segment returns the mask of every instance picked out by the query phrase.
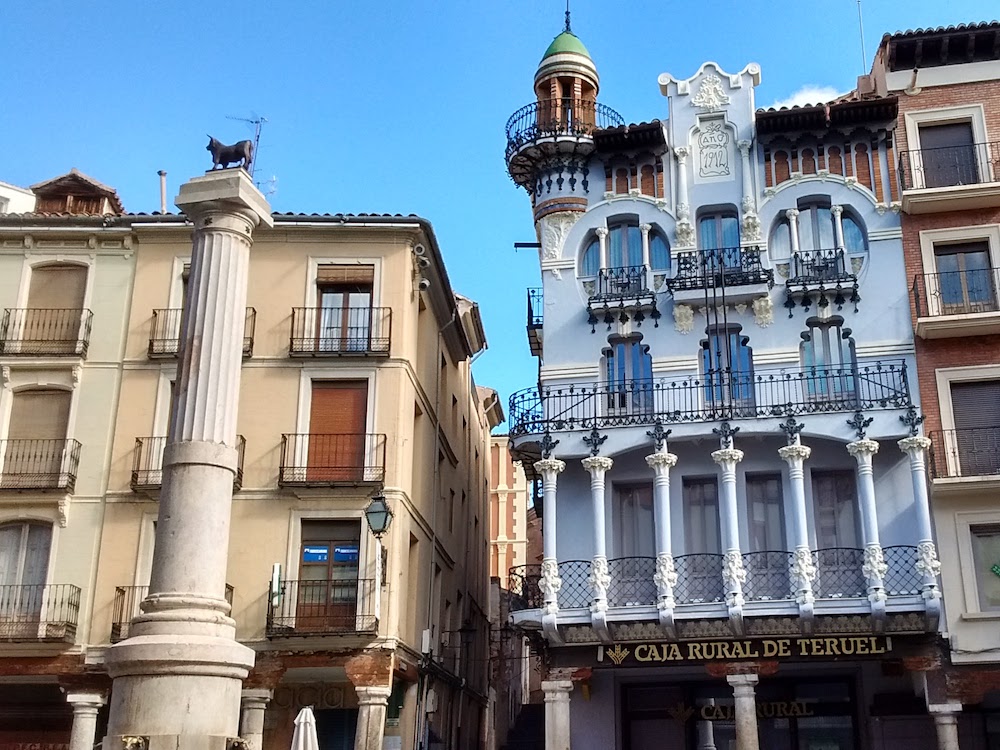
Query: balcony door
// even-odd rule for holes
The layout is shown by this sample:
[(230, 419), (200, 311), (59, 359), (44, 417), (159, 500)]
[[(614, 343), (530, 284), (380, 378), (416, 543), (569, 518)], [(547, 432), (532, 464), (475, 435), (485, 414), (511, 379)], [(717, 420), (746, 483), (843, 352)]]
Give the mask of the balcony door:
[(973, 130), (971, 121), (919, 126), (919, 142), (924, 181), (924, 187), (928, 188), (975, 184), (980, 181), (977, 164)]
[(349, 266), (329, 265), (318, 267), (317, 290), (318, 311), (316, 322), (317, 352), (363, 352), (371, 349), (373, 315), (372, 311), (374, 266)]
[(748, 345), (750, 338), (741, 334), (741, 325), (709, 326), (708, 338), (701, 340), (702, 367), (705, 377), (705, 393), (706, 407), (709, 411), (732, 410), (735, 415), (753, 416), (754, 406), (754, 395), (752, 349)]
[(817, 595), (824, 598), (837, 598), (859, 596), (865, 592), (866, 585), (861, 569), (863, 557), (858, 529), (856, 476), (852, 470), (838, 471), (812, 471), (812, 483), (817, 555), (818, 578)]
[(15, 489), (52, 489), (60, 486), (72, 395), (69, 391), (50, 389), (34, 389), (14, 392), (0, 479), (0, 488)]
[[(701, 215), (698, 220), (698, 237), (707, 278), (712, 278), (724, 271), (728, 274), (741, 270), (740, 237), (739, 220), (733, 211)], [(714, 285), (719, 287), (721, 279), (717, 279)]]
[(747, 501), (747, 522), (751, 552), (745, 556), (748, 572), (747, 595), (755, 599), (786, 599), (790, 597), (789, 567), (785, 532), (781, 475), (748, 475), (745, 482)]
[(44, 587), (46, 583), (51, 540), (51, 525), (38, 523), (14, 523), (0, 526), (0, 638), (37, 637), (44, 603)]
[(647, 417), (653, 413), (654, 405), (652, 366), (652, 359), (649, 353), (649, 347), (641, 343), (641, 337), (630, 337), (625, 339), (615, 338), (609, 340), (610, 347), (604, 350), (604, 358), (607, 387), (607, 416), (621, 417), (623, 424), (628, 423), (629, 418)]
[(800, 347), (801, 361), (804, 372), (805, 390), (810, 402), (817, 403), (818, 410), (856, 408), (858, 401), (858, 384), (855, 342), (850, 334), (850, 329), (843, 328), (844, 318), (834, 315), (827, 318), (810, 318), (807, 322), (807, 330), (800, 334), (802, 341)]
[(655, 534), (655, 523), (653, 507), (653, 489), (651, 484), (614, 485), (614, 524), (616, 544), (612, 588), (609, 594), (611, 606), (621, 606), (650, 604), (656, 601), (656, 588), (653, 579), (653, 561), (656, 557)]
[(368, 384), (365, 380), (312, 381), (306, 472), (308, 481), (326, 482), (345, 481), (361, 481), (365, 480)]
[(998, 307), (988, 241), (982, 240), (973, 242), (939, 245), (934, 246), (934, 252), (937, 275), (936, 291), (939, 296), (941, 314), (946, 315), (997, 311)]
[(27, 305), (21, 337), (26, 353), (49, 354), (73, 353), (79, 339), (86, 289), (87, 267), (74, 265), (53, 265), (33, 268), (31, 272)]
[(354, 521), (303, 521), (295, 622), (295, 629), (306, 632), (320, 632), (355, 631), (357, 614), (360, 535), (361, 523)]
[(683, 508), (685, 539), (685, 553), (679, 566), (678, 600), (683, 603), (719, 601), (724, 595), (721, 574), (721, 549), (720, 522), (717, 478), (685, 478), (683, 482)]
[(959, 470), (959, 475), (968, 477), (1000, 474), (1000, 379), (951, 383), (951, 398), (955, 429), (950, 439), (946, 438), (950, 454), (958, 465), (950, 468)]

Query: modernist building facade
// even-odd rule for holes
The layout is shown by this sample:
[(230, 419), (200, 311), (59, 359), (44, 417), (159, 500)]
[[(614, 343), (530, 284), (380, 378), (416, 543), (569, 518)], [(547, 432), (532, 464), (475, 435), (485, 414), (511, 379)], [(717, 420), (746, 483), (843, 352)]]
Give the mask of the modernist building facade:
[[(274, 215), (274, 228), (257, 228), (251, 254), (239, 409), (240, 465), (234, 486), (227, 594), (240, 641), (257, 651), (255, 667), (246, 680), (241, 731), (253, 748), (287, 748), (299, 708), (314, 706), (324, 747), (478, 746), (486, 735), (489, 583), (489, 431), (504, 419), (495, 392), (474, 384), (470, 359), (487, 345), (476, 303), (453, 293), (432, 228), (419, 217)], [(119, 204), (106, 203), (83, 214), (13, 214), (0, 218), (0, 306), (5, 309), (0, 351), (4, 387), (0, 393), (3, 595), (0, 605), (0, 689), (13, 710), (0, 721), (0, 742), (40, 742), (52, 747), (89, 748), (102, 737), (110, 681), (102, 664), (109, 644), (125, 639), (149, 585), (165, 446), (191, 251), (191, 226), (182, 215), (124, 214)], [(363, 511), (376, 494), (385, 497), (394, 515), (380, 541), (370, 533)], [(386, 721), (358, 726), (359, 704), (380, 706)], [(47, 192), (75, 196), (82, 178), (70, 175)]]
[(584, 45), (568, 28), (549, 46), (535, 74), (534, 101), (510, 117), (506, 156), (511, 178), (529, 194), (539, 241), (541, 288), (529, 290), (527, 333), (540, 362), (539, 384), (510, 398), (511, 450), (543, 488), (543, 562), (512, 569), (509, 582), (517, 600), (513, 617), (545, 654), (546, 748), (853, 748), (931, 747), (952, 747), (957, 727), (985, 736), (984, 716), (963, 717), (926, 687), (944, 655), (938, 630), (945, 625), (938, 572), (958, 564), (936, 553), (927, 488), (927, 442), (922, 432), (913, 332), (908, 307), (912, 278), (903, 262), (897, 132), (901, 106), (895, 93), (849, 97), (827, 105), (772, 111), (756, 110), (757, 64), (729, 72), (710, 62), (682, 76), (661, 74), (662, 118), (631, 125), (598, 99), (599, 74)]

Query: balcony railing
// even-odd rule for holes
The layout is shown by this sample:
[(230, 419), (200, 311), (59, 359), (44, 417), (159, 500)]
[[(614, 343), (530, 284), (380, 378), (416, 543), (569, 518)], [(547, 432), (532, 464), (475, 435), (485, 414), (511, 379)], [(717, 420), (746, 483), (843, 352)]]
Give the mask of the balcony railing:
[[(141, 602), (148, 596), (149, 585), (144, 586), (122, 586), (116, 587), (113, 605), (113, 613), (110, 639), (110, 643), (116, 643), (129, 637), (129, 631), (132, 620), (141, 613)], [(227, 602), (232, 606), (234, 589), (230, 584), (226, 584), (224, 596)]]
[[(178, 356), (181, 332), (181, 323), (183, 310), (179, 308), (153, 309), (151, 331), (148, 346), (148, 355), (149, 359), (166, 358), (172, 358)], [(251, 357), (253, 352), (255, 331), (256, 309), (247, 307), (246, 312), (242, 353), (244, 357)]]
[(343, 485), (351, 486), (384, 481), (386, 436), (382, 434), (283, 434), (279, 473), (279, 486), (323, 487)]
[(352, 579), (348, 580), (282, 580), (278, 594), (269, 598), (267, 616), (266, 633), (268, 637), (314, 636), (327, 635), (348, 635), (375, 632), (378, 624), (375, 603), (380, 590), (373, 579)]
[(37, 642), (44, 641), (72, 643), (75, 639), (82, 591), (76, 586), (68, 584), (50, 584), (46, 585), (0, 585), (0, 641), (15, 642)]
[(758, 247), (730, 247), (717, 249), (706, 249), (679, 253), (676, 257), (677, 271), (675, 276), (667, 280), (669, 289), (673, 292), (765, 284), (773, 286), (773, 270), (762, 268), (761, 259), (762, 250)]
[(600, 269), (594, 294), (590, 295), (590, 301), (628, 300), (643, 297), (650, 297), (650, 291), (647, 284), (647, 266), (631, 266)]
[(565, 136), (589, 136), (596, 130), (623, 126), (626, 122), (618, 113), (606, 106), (593, 101), (568, 97), (533, 102), (517, 110), (509, 119), (506, 125), (507, 146), (506, 151), (507, 159), (526, 144), (544, 137)]
[(385, 307), (320, 307), (316, 308), (293, 308), (290, 342), (290, 353), (294, 356), (338, 356), (353, 355), (357, 356), (388, 355), (390, 350), (392, 309)]
[(527, 326), (529, 329), (542, 327), (544, 310), (543, 291), (541, 288), (529, 288), (527, 291)]
[(848, 269), (844, 249), (818, 249), (814, 250), (800, 250), (791, 256), (788, 284), (823, 285), (828, 285), (840, 283), (852, 283), (857, 280), (857, 276)]
[[(818, 549), (811, 554), (818, 573), (813, 586), (816, 598), (833, 600), (849, 598), (863, 599), (867, 598), (867, 582), (863, 572), (864, 550), (849, 548)], [(747, 577), (743, 586), (745, 601), (794, 601), (796, 594), (796, 581), (792, 573), (793, 553), (783, 551), (748, 552), (742, 555)], [(724, 601), (723, 554), (694, 553), (674, 557), (678, 579), (673, 591), (676, 605), (715, 603)], [(658, 593), (654, 577), (656, 569), (656, 558), (631, 557), (608, 560), (611, 581), (608, 591), (609, 607), (656, 606)], [(921, 576), (916, 567), (918, 560), (916, 546), (888, 546), (883, 551), (888, 570), (884, 582), (887, 596), (915, 596), (921, 593)], [(558, 563), (562, 585), (557, 596), (560, 609), (588, 608), (592, 603), (592, 593), (589, 583), (591, 561), (575, 560)], [(512, 611), (541, 608), (544, 599), (541, 589), (541, 565), (534, 564), (515, 567), (509, 571), (508, 582)]]
[(968, 478), (1000, 475), (1000, 426), (988, 427), (956, 429), (932, 432), (931, 463), (932, 477), (937, 478)]
[(1000, 308), (997, 291), (1000, 287), (1000, 268), (983, 268), (918, 275), (913, 278), (912, 293), (917, 317), (928, 317), (997, 312)]
[(0, 441), (0, 490), (61, 490), (70, 493), (74, 492), (80, 455), (81, 443), (72, 439), (13, 439)]
[(816, 368), (801, 370), (756, 371), (749, 373), (723, 371), (678, 379), (629, 380), (614, 382), (579, 383), (528, 389), (514, 393), (509, 400), (508, 422), (511, 436), (558, 431), (611, 427), (759, 418), (890, 408), (907, 408), (911, 403), (905, 361), (879, 361), (852, 369)]
[[(143, 437), (137, 438), (133, 454), (133, 466), (131, 475), (130, 486), (133, 491), (157, 489), (162, 485), (162, 466), (163, 454), (167, 439), (166, 437)], [(234, 491), (242, 489), (245, 445), (245, 438), (241, 435), (237, 435), (237, 469), (234, 478)]]
[(900, 152), (898, 167), (900, 184), (903, 190), (960, 186), (994, 182), (1000, 179), (1000, 141), (905, 151)]
[(56, 356), (71, 356), (86, 357), (92, 325), (92, 311), (85, 309), (23, 309), (5, 309), (0, 329), (0, 355), (37, 357)]

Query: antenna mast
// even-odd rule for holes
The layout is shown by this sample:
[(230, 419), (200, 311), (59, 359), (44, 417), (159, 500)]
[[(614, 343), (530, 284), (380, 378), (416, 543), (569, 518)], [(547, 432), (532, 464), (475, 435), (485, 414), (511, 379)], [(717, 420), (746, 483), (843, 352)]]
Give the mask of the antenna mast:
[(862, 0), (857, 0), (859, 25), (859, 31), (861, 44), (862, 64), (862, 74), (866, 73), (868, 64), (865, 46), (862, 10)]
[(260, 138), (263, 124), (268, 122), (266, 117), (254, 115), (254, 118), (248, 118), (232, 116), (226, 116), (226, 119), (243, 122), (254, 127), (253, 154), (250, 173), (252, 179), (257, 166)]
[(571, 18), (570, 9), (570, 0), (567, 0), (566, 4), (565, 19), (565, 32), (571, 33), (571, 27), (570, 16)]

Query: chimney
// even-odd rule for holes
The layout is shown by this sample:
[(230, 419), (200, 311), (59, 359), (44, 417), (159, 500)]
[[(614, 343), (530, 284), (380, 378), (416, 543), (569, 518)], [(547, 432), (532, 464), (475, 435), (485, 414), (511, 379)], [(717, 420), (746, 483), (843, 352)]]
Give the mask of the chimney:
[(161, 214), (167, 214), (167, 199), (166, 178), (167, 172), (161, 169), (158, 173), (160, 180), (160, 210)]

